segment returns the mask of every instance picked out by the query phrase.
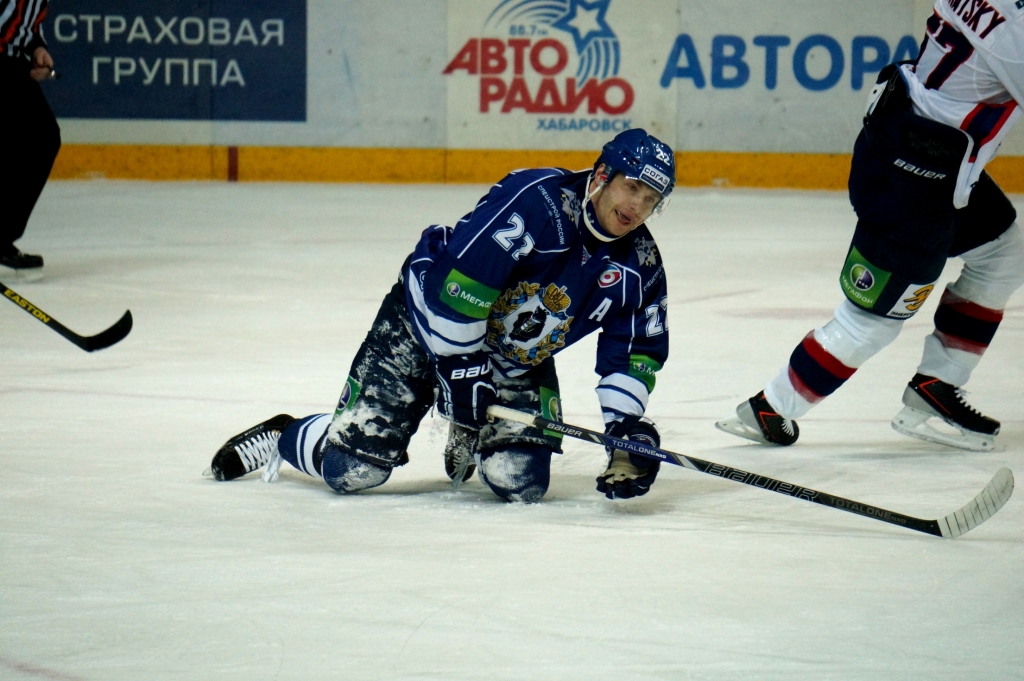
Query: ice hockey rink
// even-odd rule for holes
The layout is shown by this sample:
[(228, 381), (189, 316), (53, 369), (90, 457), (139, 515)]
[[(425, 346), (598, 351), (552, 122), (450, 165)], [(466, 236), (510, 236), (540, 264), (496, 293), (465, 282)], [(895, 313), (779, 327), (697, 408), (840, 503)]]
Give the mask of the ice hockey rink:
[[(429, 416), (410, 446), (411, 461), (379, 489), (344, 497), (285, 465), (277, 485), (253, 475), (230, 483), (211, 482), (200, 475), (223, 440), (271, 416), (333, 411), (354, 353), (420, 231), (432, 222), (454, 223), (487, 187), (115, 182), (51, 182), (19, 247), (46, 256), (45, 278), (33, 283), (4, 274), (1, 281), (79, 334), (97, 333), (131, 309), (136, 326), (120, 345), (88, 355), (5, 300), (0, 310), (0, 679), (63, 681), (241, 679), (641, 679), (735, 680), (1024, 679), (1024, 493), (1018, 492), (995, 517), (960, 539), (942, 539), (667, 465), (647, 497), (612, 503), (593, 490), (605, 456), (599, 446), (569, 439), (553, 462), (550, 492), (538, 506), (505, 505), (475, 478), (455, 492), (442, 469), (446, 423)], [(1024, 476), (1024, 296), (1014, 296), (994, 342), (969, 385), (972, 403), (1004, 424), (995, 452), (967, 452), (904, 438), (888, 425), (916, 365), (939, 296), (933, 296), (896, 341), (801, 422), (802, 438), (792, 449), (760, 448), (715, 430), (713, 424), (772, 377), (807, 331), (827, 320), (842, 296), (836, 280), (856, 221), (844, 193), (678, 189), (665, 216), (651, 226), (668, 267), (671, 352), (647, 411), (662, 429), (663, 447), (922, 518), (939, 518), (969, 502), (1004, 465)], [(565, 421), (600, 429), (592, 337), (558, 355)], [(955, 279), (959, 262), (952, 260), (939, 284)]]

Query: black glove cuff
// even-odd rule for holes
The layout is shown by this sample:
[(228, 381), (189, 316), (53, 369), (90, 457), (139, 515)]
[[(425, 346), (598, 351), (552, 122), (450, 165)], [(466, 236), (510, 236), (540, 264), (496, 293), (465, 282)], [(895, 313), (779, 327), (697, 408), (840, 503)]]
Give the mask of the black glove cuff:
[(606, 427), (606, 434), (619, 438), (639, 441), (656, 448), (661, 446), (660, 434), (653, 421), (644, 417), (633, 415), (627, 415), (621, 421), (609, 423)]

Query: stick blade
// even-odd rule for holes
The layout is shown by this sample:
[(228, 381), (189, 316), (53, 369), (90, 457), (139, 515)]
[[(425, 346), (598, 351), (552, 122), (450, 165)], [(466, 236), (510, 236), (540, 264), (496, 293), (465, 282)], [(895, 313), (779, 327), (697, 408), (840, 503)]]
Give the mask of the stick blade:
[(1012, 472), (1007, 468), (1002, 468), (995, 475), (985, 488), (970, 502), (958, 510), (937, 521), (942, 536), (946, 538), (956, 538), (968, 532), (987, 520), (1006, 504), (1011, 496), (1014, 488), (1014, 480)]
[(107, 329), (95, 335), (85, 338), (83, 347), (87, 352), (91, 352), (109, 347), (123, 340), (130, 332), (133, 326), (133, 318), (129, 309), (116, 323)]

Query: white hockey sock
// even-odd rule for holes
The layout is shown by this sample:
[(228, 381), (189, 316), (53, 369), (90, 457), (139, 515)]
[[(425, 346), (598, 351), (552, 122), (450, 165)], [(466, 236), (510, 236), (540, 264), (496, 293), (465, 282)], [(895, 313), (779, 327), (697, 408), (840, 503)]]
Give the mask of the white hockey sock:
[(935, 330), (925, 338), (923, 356), (916, 372), (934, 377), (958, 387), (967, 383), (973, 370), (979, 363), (1001, 321), (1003, 314), (1002, 309), (993, 309), (982, 306), (959, 295), (957, 287), (958, 281), (946, 287), (935, 314)]
[(925, 339), (922, 360), (916, 371), (957, 386), (966, 384), (992, 339), (1002, 318), (1003, 311), (1010, 297), (1024, 282), (1024, 238), (1018, 225), (1014, 224), (998, 238), (960, 255), (965, 264), (957, 281), (947, 286), (935, 315), (936, 330)]
[(313, 457), (331, 422), (331, 414), (320, 414), (307, 417), (295, 422), (285, 430), (278, 444), (278, 449), (282, 457), (297, 469), (314, 477), (323, 477), (313, 464)]
[(804, 415), (816, 404), (840, 387), (861, 365), (894, 340), (902, 329), (902, 320), (888, 319), (864, 311), (845, 299), (836, 310), (833, 319), (824, 325), (815, 329), (794, 351), (787, 366), (765, 387), (765, 396), (778, 413), (786, 418), (795, 419)]
[(817, 403), (808, 401), (795, 389), (789, 377), (790, 367), (786, 365), (773, 380), (766, 385), (764, 389), (765, 397), (780, 415), (789, 419), (801, 418)]

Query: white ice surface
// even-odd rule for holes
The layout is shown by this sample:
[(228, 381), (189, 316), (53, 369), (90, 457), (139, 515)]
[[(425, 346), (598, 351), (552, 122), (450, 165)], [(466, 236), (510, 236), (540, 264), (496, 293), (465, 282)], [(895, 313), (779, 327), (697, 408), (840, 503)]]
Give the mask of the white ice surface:
[[(959, 540), (945, 540), (666, 465), (649, 495), (633, 501), (608, 501), (593, 490), (605, 456), (599, 447), (571, 440), (553, 463), (551, 489), (542, 505), (504, 505), (475, 479), (453, 493), (443, 471), (444, 424), (429, 417), (410, 447), (411, 462), (375, 491), (344, 497), (285, 465), (278, 485), (266, 485), (256, 476), (218, 484), (199, 475), (223, 440), (276, 413), (306, 414), (333, 410), (354, 353), (420, 231), (432, 222), (453, 222), (474, 204), (484, 187), (51, 182), (19, 246), (46, 256), (45, 279), (35, 284), (1, 279), (55, 318), (81, 333), (96, 333), (131, 308), (136, 327), (124, 342), (90, 356), (12, 305), (0, 303), (0, 678), (13, 680), (312, 679), (1024, 679), (1024, 503), (1021, 491), (990, 521)], [(654, 231), (668, 265), (672, 354), (649, 404), (668, 448), (920, 517), (941, 517), (970, 500), (1002, 465), (1024, 474), (1023, 297), (1013, 297), (999, 333), (969, 386), (975, 405), (1004, 422), (996, 452), (975, 454), (903, 438), (888, 426), (915, 366), (939, 295), (934, 295), (893, 344), (801, 422), (802, 438), (792, 449), (765, 449), (718, 432), (712, 425), (773, 376), (799, 340), (841, 301), (837, 280), (855, 220), (843, 193), (680, 191)], [(599, 429), (592, 338), (558, 357), (566, 421)]]

